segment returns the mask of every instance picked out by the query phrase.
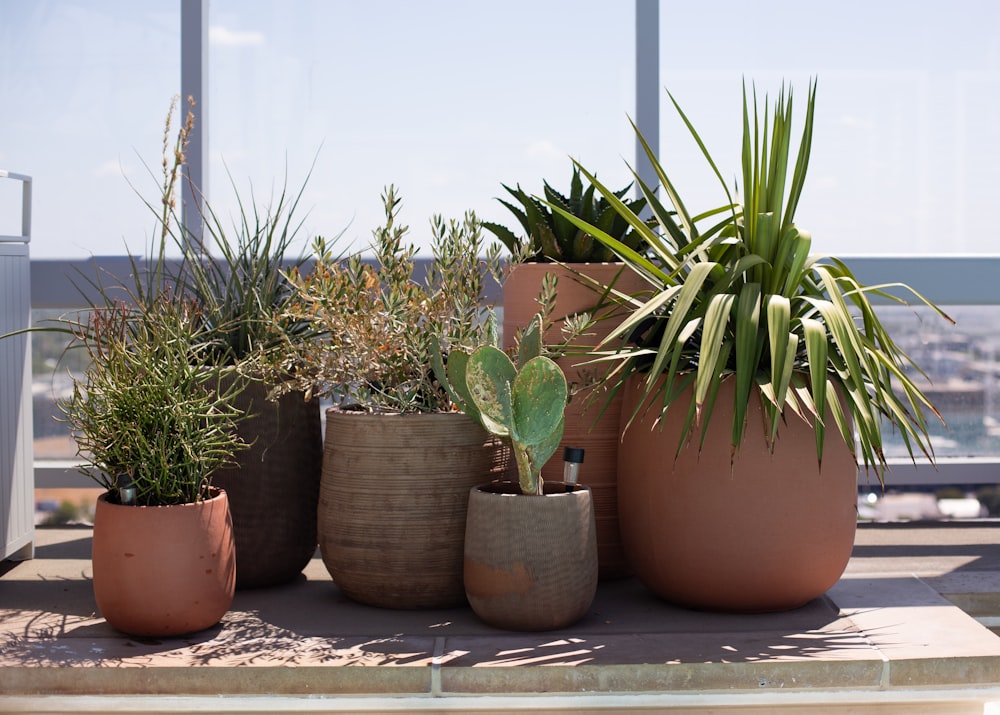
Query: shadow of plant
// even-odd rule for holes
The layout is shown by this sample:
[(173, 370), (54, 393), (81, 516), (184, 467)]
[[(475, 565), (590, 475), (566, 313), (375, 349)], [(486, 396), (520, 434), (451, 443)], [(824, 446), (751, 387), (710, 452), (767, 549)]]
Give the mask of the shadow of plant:
[(337, 666), (356, 665), (368, 666), (385, 665), (430, 665), (434, 658), (434, 638), (406, 636), (401, 634), (378, 637), (305, 636), (262, 620), (256, 612), (232, 612), (225, 617), (219, 635), (211, 641), (189, 648), (187, 658), (193, 663), (203, 665), (298, 665), (304, 664)]

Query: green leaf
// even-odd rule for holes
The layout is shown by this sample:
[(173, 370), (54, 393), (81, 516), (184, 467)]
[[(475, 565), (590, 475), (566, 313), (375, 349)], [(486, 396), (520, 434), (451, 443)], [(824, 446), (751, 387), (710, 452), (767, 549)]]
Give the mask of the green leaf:
[[(536, 443), (526, 445), (527, 454), (533, 471), (539, 472), (558, 450), (563, 436), (565, 423), (562, 417), (555, 428), (551, 430), (546, 438)], [(541, 484), (532, 485), (534, 493), (541, 493)]]
[(826, 409), (828, 359), (828, 338), (825, 327), (821, 321), (809, 318), (805, 318), (801, 320), (804, 337), (811, 387), (811, 394), (814, 402), (816, 439), (817, 454), (821, 456), (824, 438)]
[[(568, 397), (568, 389), (565, 377), (562, 371), (551, 359), (544, 357), (535, 357), (528, 361), (517, 374), (513, 382), (512, 397), (512, 438), (530, 445), (546, 442), (551, 433), (562, 420)], [(545, 398), (540, 401), (540, 395)]]
[(468, 362), (470, 357), (467, 353), (459, 350), (453, 350), (449, 353), (446, 369), (447, 380), (445, 384), (449, 386), (452, 399), (466, 415), (477, 421), (481, 421), (480, 412), (468, 388), (467, 377)]
[(735, 311), (735, 378), (734, 431), (740, 425), (740, 434), (733, 433), (733, 444), (739, 444), (748, 404), (763, 345), (762, 335), (760, 330), (761, 292), (760, 283), (746, 283), (742, 286)]
[(720, 358), (728, 345), (724, 338), (736, 296), (727, 293), (713, 296), (708, 305), (705, 314), (699, 355), (698, 374), (696, 382), (695, 395), (697, 408), (700, 412), (710, 387), (717, 386), (721, 372), (725, 367), (724, 363), (720, 363)]
[(536, 314), (531, 320), (521, 333), (518, 344), (518, 366), (522, 368), (530, 359), (543, 355), (542, 317), (540, 314)]
[(779, 295), (770, 295), (765, 297), (769, 346), (771, 357), (770, 379), (775, 391), (775, 406), (780, 412), (784, 403), (784, 395), (788, 385), (787, 380), (783, 377), (789, 373), (794, 361), (794, 352), (790, 356), (787, 347), (789, 337), (791, 310), (789, 299)]
[(481, 346), (472, 353), (466, 365), (466, 381), (472, 401), (481, 414), (483, 423), (487, 430), (500, 436), (510, 435), (513, 423), (513, 416), (511, 392), (512, 385), (518, 371), (507, 355), (493, 346)]

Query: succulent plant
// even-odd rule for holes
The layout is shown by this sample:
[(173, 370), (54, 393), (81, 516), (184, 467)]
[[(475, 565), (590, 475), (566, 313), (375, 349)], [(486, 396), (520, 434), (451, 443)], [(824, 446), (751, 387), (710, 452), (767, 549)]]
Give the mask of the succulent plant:
[(440, 357), (435, 361), (434, 368), (440, 382), (445, 385), (456, 404), (468, 415), (479, 422), (487, 431), (508, 443), (514, 453), (522, 494), (541, 495), (543, 491), (542, 468), (558, 448), (563, 433), (565, 408), (568, 398), (568, 388), (564, 374), (555, 362), (542, 354), (541, 319), (537, 317), (524, 332), (519, 346), (517, 366), (507, 354), (492, 345), (482, 345), (470, 354), (459, 351), (450, 352), (446, 367)]
[[(516, 216), (526, 236), (521, 238), (508, 228), (497, 223), (483, 222), (482, 226), (496, 235), (513, 256), (531, 261), (590, 262), (606, 262), (619, 260), (615, 253), (586, 231), (579, 228), (562, 215), (549, 208), (543, 201), (528, 194), (518, 185), (516, 189), (502, 184), (504, 189), (519, 202), (520, 206), (502, 199), (497, 199)], [(580, 167), (574, 166), (569, 196), (563, 195), (544, 182), (544, 196), (548, 202), (558, 205), (574, 216), (598, 228), (636, 251), (644, 240), (600, 193), (595, 193), (593, 182), (584, 190)], [(644, 210), (646, 199), (626, 200), (625, 195), (631, 188), (631, 184), (613, 194), (636, 214)]]

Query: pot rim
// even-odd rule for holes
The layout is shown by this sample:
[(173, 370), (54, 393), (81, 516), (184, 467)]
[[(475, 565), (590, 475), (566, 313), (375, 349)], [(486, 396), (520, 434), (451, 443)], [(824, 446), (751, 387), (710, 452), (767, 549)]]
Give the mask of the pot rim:
[(107, 507), (134, 509), (161, 509), (181, 507), (196, 507), (215, 502), (227, 496), (223, 488), (215, 486), (208, 486), (211, 497), (194, 502), (187, 502), (178, 504), (156, 505), (123, 505), (109, 500), (110, 491), (105, 491), (98, 496), (97, 500), (103, 502)]

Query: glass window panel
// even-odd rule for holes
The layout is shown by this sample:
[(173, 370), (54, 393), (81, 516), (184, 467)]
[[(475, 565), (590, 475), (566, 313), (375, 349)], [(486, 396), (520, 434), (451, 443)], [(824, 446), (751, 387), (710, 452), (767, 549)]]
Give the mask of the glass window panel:
[[(22, 232), (22, 182), (5, 178), (0, 180), (0, 236), (20, 236)], [(7, 168), (0, 164), (0, 169)]]
[(426, 247), (428, 219), (436, 212), (453, 218), (472, 208), (483, 218), (509, 224), (508, 212), (493, 199), (503, 193), (500, 182), (540, 192), (543, 178), (568, 191), (572, 154), (608, 183), (625, 186), (634, 142), (627, 119), (634, 106), (634, 10), (631, 2), (613, 6), (594, 0), (513, 1), (502, 3), (471, 3), (454, 0), (348, 2), (306, 1), (293, 4), (213, 0), (211, 7), (210, 195), (215, 206), (233, 207), (227, 169), (244, 195), (251, 181), (258, 196), (267, 197), (288, 171), (290, 187), (299, 188), (314, 157), (317, 163), (301, 206), (310, 211), (304, 232), (331, 236), (346, 228), (344, 247), (366, 248), (373, 229), (384, 221), (380, 192), (394, 182), (403, 196), (402, 221), (412, 227), (411, 240)]
[[(916, 0), (904, 6), (855, 0), (819, 4), (782, 0), (748, 4), (739, 0), (716, 0), (703, 3), (664, 2), (661, 12), (662, 63), (661, 82), (675, 94), (717, 160), (724, 177), (732, 183), (739, 168), (742, 81), (756, 84), (760, 96), (777, 93), (783, 80), (794, 84), (800, 114), (810, 76), (818, 76), (817, 117), (809, 172), (797, 222), (812, 233), (816, 250), (840, 254), (995, 252), (991, 191), (1000, 175), (1000, 41), (994, 29), (1000, 24), (1000, 4), (984, 0), (960, 0), (950, 3)], [(690, 208), (721, 204), (724, 197), (714, 177), (706, 170), (669, 103), (663, 104), (661, 145), (684, 186)]]
[[(939, 459), (993, 456), (1000, 456), (1000, 343), (997, 337), (1000, 320), (1000, 306), (946, 306), (946, 312), (957, 321), (954, 327), (927, 308), (887, 307), (878, 309), (884, 324), (899, 345), (926, 374), (926, 381), (911, 369), (910, 374), (942, 415), (944, 423), (928, 413), (928, 425), (935, 454)], [(888, 433), (886, 451), (888, 458), (907, 458), (908, 454), (901, 440)]]
[[(84, 351), (76, 349), (67, 351), (70, 340), (68, 335), (56, 332), (41, 331), (32, 334), (32, 367), (33, 375), (32, 396), (34, 437), (33, 444), (35, 460), (52, 460), (69, 459), (76, 456), (76, 444), (65, 424), (59, 421), (61, 414), (57, 405), (58, 401), (69, 398), (72, 393), (73, 377), (82, 378), (88, 362)], [(32, 310), (32, 322), (34, 326), (53, 327), (53, 319), (72, 313), (59, 310)]]
[(141, 253), (152, 227), (149, 214), (124, 177), (144, 189), (149, 182), (142, 161), (157, 170), (164, 119), (171, 96), (179, 90), (179, 4), (151, 0), (35, 0), (31, 2), (3, 0), (0, 45), (5, 50), (0, 68), (0, 95), (4, 99), (0, 117), (0, 167), (34, 177), (32, 257), (72, 257), (124, 253), (126, 244), (133, 253)]

